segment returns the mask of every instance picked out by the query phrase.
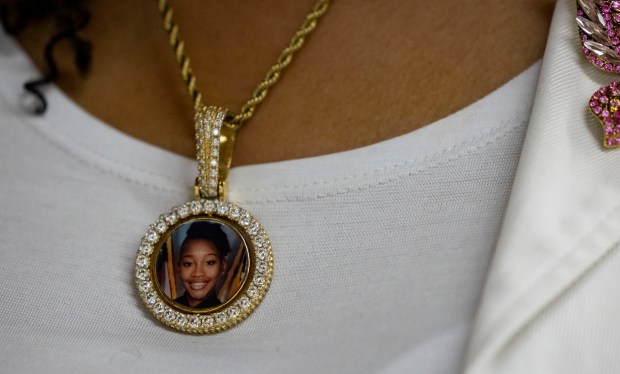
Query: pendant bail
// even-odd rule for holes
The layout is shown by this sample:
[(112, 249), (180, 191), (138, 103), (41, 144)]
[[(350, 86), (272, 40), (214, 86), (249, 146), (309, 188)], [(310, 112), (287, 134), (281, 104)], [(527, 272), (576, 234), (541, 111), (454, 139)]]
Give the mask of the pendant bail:
[(196, 199), (209, 198), (217, 198), (222, 200), (226, 200), (227, 194), (227, 179), (232, 160), (235, 136), (235, 130), (223, 122), (226, 116), (226, 111), (222, 108), (211, 106), (206, 107), (204, 106), (196, 110), (195, 122), (196, 144), (198, 167), (198, 175), (196, 179), (195, 190)]

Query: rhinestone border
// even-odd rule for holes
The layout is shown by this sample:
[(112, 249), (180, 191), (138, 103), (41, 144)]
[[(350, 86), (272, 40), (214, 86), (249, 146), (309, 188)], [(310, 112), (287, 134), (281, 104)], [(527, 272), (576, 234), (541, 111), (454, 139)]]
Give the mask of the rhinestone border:
[[(169, 212), (162, 214), (156, 222), (150, 225), (142, 239), (137, 252), (135, 270), (135, 282), (140, 298), (147, 309), (155, 318), (167, 326), (180, 331), (196, 334), (211, 334), (226, 330), (234, 326), (249, 316), (261, 302), (270, 286), (273, 272), (273, 259), (272, 246), (268, 236), (260, 222), (246, 210), (232, 203), (215, 199), (202, 199), (190, 201), (172, 208)], [(178, 309), (167, 299), (160, 297), (153, 279), (154, 269), (156, 258), (153, 254), (162, 238), (166, 237), (177, 222), (193, 218), (213, 217), (234, 222), (243, 231), (252, 243), (248, 247), (250, 258), (250, 270), (247, 275), (253, 275), (253, 279), (245, 279), (241, 292), (220, 307), (210, 311), (195, 313), (189, 313)]]

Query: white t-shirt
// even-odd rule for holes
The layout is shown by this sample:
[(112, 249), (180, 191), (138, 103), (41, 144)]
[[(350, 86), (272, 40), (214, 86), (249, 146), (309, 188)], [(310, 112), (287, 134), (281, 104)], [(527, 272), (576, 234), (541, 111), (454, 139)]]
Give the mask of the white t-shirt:
[(349, 373), (374, 372), (457, 373), (461, 367), (466, 343), (507, 202), (533, 100), (540, 63), (485, 98), (452, 115), (412, 133), (360, 149), (313, 158), (233, 168), (230, 178), (230, 199), (253, 213), (264, 225), (273, 243), (275, 263), (273, 282), (265, 300), (249, 318), (232, 329), (216, 335), (191, 336), (166, 329), (147, 314), (134, 289), (134, 261), (139, 242), (147, 226), (173, 206), (192, 199), (195, 162), (124, 135), (84, 112), (54, 87), (48, 88), (49, 110), (42, 118), (24, 112), (21, 85), (38, 74), (15, 43), (0, 36), (0, 243), (1, 349), (2, 372), (157, 373), (229, 372), (266, 373)]

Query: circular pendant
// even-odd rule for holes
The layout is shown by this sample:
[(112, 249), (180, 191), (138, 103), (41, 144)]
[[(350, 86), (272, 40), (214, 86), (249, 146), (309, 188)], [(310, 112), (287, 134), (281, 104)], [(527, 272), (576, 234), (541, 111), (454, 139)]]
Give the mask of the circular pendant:
[(258, 305), (269, 288), (273, 271), (273, 259), (271, 243), (262, 225), (247, 211), (232, 203), (216, 199), (200, 199), (185, 203), (160, 216), (154, 224), (150, 225), (138, 249), (135, 272), (136, 283), (140, 297), (148, 310), (155, 318), (171, 328), (190, 333), (214, 333), (228, 329), (246, 318)]

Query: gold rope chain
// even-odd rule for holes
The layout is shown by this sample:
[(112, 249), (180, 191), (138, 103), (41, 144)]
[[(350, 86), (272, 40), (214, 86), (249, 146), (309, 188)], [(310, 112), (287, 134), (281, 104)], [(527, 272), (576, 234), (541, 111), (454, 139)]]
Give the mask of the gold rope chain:
[[(267, 95), (269, 88), (277, 82), (282, 72), (291, 62), (295, 53), (302, 47), (306, 37), (315, 29), (318, 21), (327, 11), (330, 0), (318, 0), (309, 14), (307, 14), (301, 26), (292, 38), (286, 48), (282, 51), (275, 64), (270, 68), (265, 77), (255, 89), (252, 96), (243, 106), (240, 113), (226, 118), (225, 125), (237, 131), (248, 119), (252, 117), (258, 104), (262, 102)], [(158, 0), (158, 8), (164, 22), (164, 29), (169, 33), (169, 42), (173, 49), (178, 64), (181, 70), (182, 77), (196, 110), (203, 106), (201, 94), (196, 86), (196, 78), (190, 66), (190, 61), (184, 50), (184, 43), (179, 37), (178, 25), (173, 20), (173, 11), (166, 0)]]

